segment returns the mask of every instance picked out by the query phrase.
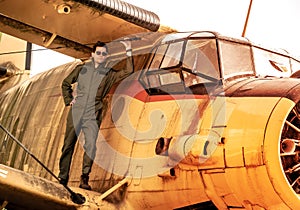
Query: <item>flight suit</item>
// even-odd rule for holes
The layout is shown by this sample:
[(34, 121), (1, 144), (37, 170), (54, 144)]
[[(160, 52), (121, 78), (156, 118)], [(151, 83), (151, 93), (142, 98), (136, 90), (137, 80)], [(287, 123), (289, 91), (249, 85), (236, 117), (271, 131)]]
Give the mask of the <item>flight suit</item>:
[(102, 118), (103, 99), (109, 91), (113, 84), (118, 82), (130, 75), (133, 71), (132, 57), (127, 57), (127, 68), (116, 72), (114, 69), (105, 68), (105, 64), (101, 64), (95, 69), (93, 60), (90, 61), (82, 65), (77, 66), (62, 82), (62, 92), (65, 105), (68, 107), (73, 99), (73, 93), (72, 84), (77, 82), (76, 97), (76, 101), (71, 108), (68, 115), (64, 140), (64, 144), (62, 148), (62, 152), (59, 164), (60, 170), (58, 178), (68, 181), (71, 162), (77, 138), (81, 130), (83, 131), (85, 139), (84, 146), (84, 153), (82, 165), (82, 174), (87, 175), (90, 173), (96, 151), (96, 142)]

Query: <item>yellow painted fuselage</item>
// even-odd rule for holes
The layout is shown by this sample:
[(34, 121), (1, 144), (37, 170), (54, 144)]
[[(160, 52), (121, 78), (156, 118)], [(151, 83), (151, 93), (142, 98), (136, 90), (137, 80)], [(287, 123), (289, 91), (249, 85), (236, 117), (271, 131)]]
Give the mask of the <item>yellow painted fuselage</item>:
[[(300, 83), (298, 78), (263, 77), (248, 73), (226, 77), (226, 65), (219, 68), (219, 78), (212, 78), (209, 74), (203, 75), (185, 67), (182, 57), (179, 64), (167, 68), (161, 67), (150, 69), (157, 53), (152, 52), (147, 55), (134, 55), (136, 68), (133, 74), (113, 87), (105, 99), (105, 110), (97, 141), (97, 154), (90, 178), (90, 182), (95, 192), (83, 192), (87, 199), (85, 205), (72, 205), (78, 209), (88, 207), (92, 209), (174, 209), (189, 206), (212, 206), (219, 209), (239, 208), (244, 209), (296, 209), (300, 208), (298, 179), (299, 129), (299, 115)], [(65, 124), (68, 108), (64, 108), (61, 92), (61, 81), (80, 63), (74, 62), (38, 75), (13, 88), (1, 93), (0, 100), (1, 105), (0, 122), (34, 154), (57, 175), (58, 165), (65, 129)], [(45, 178), (56, 187), (56, 181), (40, 166), (2, 132), (0, 132), (1, 164), (18, 169), (26, 173)], [(82, 149), (83, 134), (80, 134), (71, 168), (70, 186), (74, 188), (78, 186), (81, 173)], [(205, 47), (202, 52), (213, 52), (212, 42), (206, 39), (198, 46)], [(16, 202), (13, 197), (6, 197), (8, 192), (0, 191), (0, 199)], [(140, 61), (141, 57), (147, 58), (145, 63), (150, 62), (148, 66)], [(160, 44), (176, 44), (177, 39)], [(190, 84), (189, 76), (199, 83)], [(67, 199), (60, 202), (71, 205)], [(213, 61), (213, 56), (208, 59), (215, 66)], [(176, 74), (180, 75), (181, 80), (176, 79)], [(184, 43), (188, 46), (188, 37)], [(6, 179), (0, 179), (4, 184)]]

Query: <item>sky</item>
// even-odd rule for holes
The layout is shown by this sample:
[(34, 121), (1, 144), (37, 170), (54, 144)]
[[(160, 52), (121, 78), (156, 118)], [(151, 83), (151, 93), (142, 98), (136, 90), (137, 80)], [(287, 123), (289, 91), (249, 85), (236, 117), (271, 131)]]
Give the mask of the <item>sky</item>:
[[(243, 30), (246, 18), (250, 0), (160, 0), (122, 0), (155, 13), (160, 17), (161, 25), (169, 26), (180, 31), (203, 30), (212, 30), (228, 36), (241, 37)], [(299, 25), (300, 15), (300, 0), (253, 0), (252, 7), (245, 36), (253, 42), (267, 47), (276, 48), (282, 48), (299, 57), (300, 57), (300, 29)], [(56, 63), (51, 58), (51, 63), (44, 62), (42, 67), (39, 61), (43, 59), (42, 57), (49, 58), (49, 52), (45, 51), (33, 56), (32, 69), (33, 74), (38, 69), (39, 71), (48, 69), (58, 65), (72, 61), (75, 59), (54, 53), (50, 56), (55, 56)]]
[[(173, 0), (124, 0), (127, 2), (156, 13), (160, 18), (161, 24), (170, 26), (180, 31), (201, 30), (213, 30), (225, 35), (241, 37), (247, 14), (250, 0)], [(283, 48), (291, 52), (300, 56), (300, 30), (299, 26), (300, 14), (300, 0), (253, 0), (246, 33), (245, 36), (255, 43), (266, 45), (275, 48)]]

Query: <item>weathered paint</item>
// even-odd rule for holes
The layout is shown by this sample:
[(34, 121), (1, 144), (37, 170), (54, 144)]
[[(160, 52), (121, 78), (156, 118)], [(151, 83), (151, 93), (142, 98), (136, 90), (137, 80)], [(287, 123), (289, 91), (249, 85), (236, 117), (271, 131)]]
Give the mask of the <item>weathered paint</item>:
[[(270, 79), (251, 77), (241, 80), (225, 82), (222, 87), (225, 92), (217, 92), (208, 96), (207, 93), (189, 94), (154, 94), (150, 95), (139, 80), (140, 71), (127, 78), (118, 85), (114, 87), (106, 98), (107, 106), (97, 143), (97, 154), (90, 178), (92, 187), (97, 193), (87, 191), (84, 195), (89, 199), (81, 208), (97, 209), (104, 204), (100, 196), (126, 178), (126, 184), (117, 187), (113, 193), (105, 197), (105, 201), (117, 208), (132, 209), (171, 209), (209, 201), (220, 209), (236, 208), (245, 209), (296, 209), (300, 207), (299, 196), (291, 187), (283, 170), (280, 147), (285, 126), (288, 116), (296, 110), (299, 103), (299, 80), (289, 78), (274, 78)], [(9, 130), (57, 175), (58, 172), (58, 160), (63, 137), (67, 109), (63, 108), (60, 86), (62, 80), (78, 63), (74, 62), (41, 74), (1, 94), (0, 99), (1, 107), (0, 118), (4, 126)], [(53, 181), (50, 185), (56, 185), (55, 181), (20, 149), (13, 143), (5, 139), (5, 134), (0, 133), (0, 139), (3, 150), (4, 164)], [(71, 170), (70, 186), (78, 186), (81, 173), (82, 149), (81, 145), (77, 144)], [(162, 138), (171, 139), (168, 153), (156, 154), (157, 142)], [(79, 141), (83, 141), (83, 135), (79, 135)], [(43, 193), (35, 195), (43, 197)], [(279, 86), (285, 84), (284, 88)]]

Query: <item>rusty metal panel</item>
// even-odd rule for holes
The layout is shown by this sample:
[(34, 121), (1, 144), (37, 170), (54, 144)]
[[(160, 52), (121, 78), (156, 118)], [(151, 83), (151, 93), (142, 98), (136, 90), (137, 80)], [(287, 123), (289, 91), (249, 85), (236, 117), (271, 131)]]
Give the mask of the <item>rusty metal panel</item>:
[(231, 189), (235, 194), (239, 201), (244, 207), (255, 206), (257, 205), (266, 209), (290, 209), (282, 200), (274, 189), (271, 182), (269, 177), (265, 166), (257, 166), (259, 167), (244, 168), (246, 167), (234, 168), (228, 168), (225, 170), (225, 174), (227, 182)]
[[(229, 113), (227, 126), (224, 134), (225, 140), (224, 144), (225, 154), (225, 162), (227, 167), (234, 167), (253, 166), (262, 165), (262, 151), (261, 147), (263, 144), (264, 134), (265, 128), (267, 124), (268, 118), (274, 106), (280, 98), (276, 97), (257, 98), (258, 97), (235, 97), (229, 99), (228, 107), (226, 109), (234, 110)], [(261, 110), (265, 110), (262, 112)]]
[(236, 195), (232, 190), (229, 185), (229, 184), (226, 179), (226, 175), (224, 169), (215, 170), (217, 169), (213, 170), (206, 170), (201, 173), (201, 174), (204, 178), (204, 180), (210, 180), (209, 182), (205, 182), (206, 185), (211, 184), (214, 186), (209, 186), (214, 188), (215, 196), (216, 196), (220, 197), (227, 206), (235, 207), (235, 208), (239, 207), (243, 207), (242, 206)]

